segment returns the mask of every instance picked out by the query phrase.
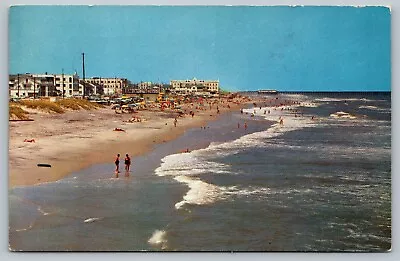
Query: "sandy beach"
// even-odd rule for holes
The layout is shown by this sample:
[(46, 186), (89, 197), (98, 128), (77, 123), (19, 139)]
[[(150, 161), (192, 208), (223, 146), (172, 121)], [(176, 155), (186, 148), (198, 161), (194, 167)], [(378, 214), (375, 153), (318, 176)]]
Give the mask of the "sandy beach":
[[(63, 114), (51, 114), (31, 109), (29, 116), (33, 121), (9, 122), (9, 187), (31, 185), (59, 180), (70, 173), (97, 163), (113, 162), (115, 155), (119, 153), (123, 156), (126, 152), (133, 157), (147, 152), (156, 144), (168, 141), (175, 138), (184, 133), (186, 129), (205, 125), (207, 121), (214, 120), (220, 115), (228, 111), (240, 109), (245, 101), (237, 99), (229, 102), (224, 99), (215, 99), (212, 108), (208, 105), (201, 107), (197, 104), (189, 103), (182, 106), (186, 113), (180, 118), (177, 113), (171, 110), (142, 110), (135, 113), (118, 114), (109, 106), (100, 109), (92, 110), (69, 111)], [(127, 122), (133, 116), (142, 118), (142, 122)], [(39, 163), (51, 164), (51, 168), (37, 167)], [(178, 121), (176, 128), (173, 121), (176, 116)], [(194, 111), (194, 117), (188, 115), (189, 111)], [(125, 131), (113, 131), (116, 127)], [(28, 142), (24, 140), (34, 140), (34, 142)], [(219, 110), (217, 114), (217, 105)]]

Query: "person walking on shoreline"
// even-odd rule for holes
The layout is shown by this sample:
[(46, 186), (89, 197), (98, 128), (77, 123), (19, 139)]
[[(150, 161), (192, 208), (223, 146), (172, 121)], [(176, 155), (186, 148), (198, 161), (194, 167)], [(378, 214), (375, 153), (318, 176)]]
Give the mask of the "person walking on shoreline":
[(117, 154), (117, 155), (114, 162), (116, 166), (115, 172), (118, 173), (119, 173), (119, 168), (120, 158), (119, 160), (120, 154)]
[(128, 154), (126, 154), (125, 160), (124, 164), (125, 162), (125, 169), (128, 173), (130, 170), (131, 160)]

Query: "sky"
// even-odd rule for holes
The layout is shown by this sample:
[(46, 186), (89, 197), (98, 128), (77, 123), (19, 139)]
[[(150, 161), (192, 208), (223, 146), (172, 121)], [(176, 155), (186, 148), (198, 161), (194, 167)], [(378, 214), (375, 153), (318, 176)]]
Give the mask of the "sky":
[(85, 52), (85, 77), (122, 77), (134, 82), (147, 81), (168, 83), (177, 79), (219, 79), (221, 89), (233, 91), (244, 90), (273, 89), (284, 91), (391, 91), (391, 16), (390, 9), (385, 7), (345, 7), (309, 6), (303, 7), (273, 6), (86, 6), (15, 6), (10, 8), (9, 19), (9, 74), (26, 73), (71, 73), (77, 72), (82, 78), (82, 53)]

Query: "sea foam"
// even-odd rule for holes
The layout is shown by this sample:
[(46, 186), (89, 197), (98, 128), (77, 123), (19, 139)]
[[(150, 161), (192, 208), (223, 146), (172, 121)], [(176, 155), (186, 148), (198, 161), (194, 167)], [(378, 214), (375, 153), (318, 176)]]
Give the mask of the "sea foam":
[(166, 231), (162, 230), (155, 230), (152, 235), (148, 241), (149, 244), (154, 245), (161, 245), (161, 248), (164, 249), (166, 248), (166, 245), (167, 241), (165, 237), (166, 237)]
[(334, 118), (347, 119), (357, 119), (357, 117), (353, 115), (350, 114), (350, 113), (339, 111), (340, 112), (336, 112), (332, 114), (330, 114), (330, 117)]
[[(233, 194), (260, 194), (268, 193), (269, 189), (259, 188), (248, 188), (248, 190), (236, 190), (210, 184), (197, 177), (202, 174), (208, 173), (212, 174), (215, 173), (219, 174), (230, 173), (230, 166), (210, 160), (209, 154), (215, 157), (222, 157), (235, 154), (247, 148), (265, 146), (265, 140), (271, 138), (281, 135), (286, 132), (297, 130), (314, 123), (308, 118), (304, 117), (295, 117), (293, 113), (289, 113), (280, 109), (275, 110), (271, 107), (262, 107), (262, 109), (244, 109), (244, 112), (252, 113), (256, 110), (256, 114), (268, 120), (274, 121), (278, 121), (279, 117), (284, 117), (284, 124), (281, 125), (277, 122), (264, 131), (257, 132), (245, 135), (235, 140), (222, 143), (212, 143), (206, 148), (193, 151), (189, 153), (181, 153), (169, 155), (163, 158), (160, 166), (155, 170), (155, 174), (161, 176), (172, 176), (176, 181), (187, 184), (189, 190), (180, 202), (175, 203), (175, 209), (180, 209), (186, 204), (190, 204), (201, 205), (210, 204), (218, 200), (228, 197)], [(302, 105), (284, 106), (286, 108), (293, 108), (301, 106)], [(263, 112), (267, 110), (271, 110), (269, 114)]]

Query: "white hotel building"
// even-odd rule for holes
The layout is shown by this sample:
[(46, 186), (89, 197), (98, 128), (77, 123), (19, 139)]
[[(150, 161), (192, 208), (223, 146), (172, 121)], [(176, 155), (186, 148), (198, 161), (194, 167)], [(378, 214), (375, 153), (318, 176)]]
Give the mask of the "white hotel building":
[(104, 95), (122, 94), (122, 90), (127, 84), (127, 79), (119, 78), (109, 78), (93, 77), (91, 78), (85, 79), (85, 82), (97, 85), (102, 86), (104, 91)]
[(219, 80), (201, 80), (194, 78), (191, 80), (171, 80), (170, 83), (171, 87), (172, 85), (172, 90), (180, 94), (215, 94), (219, 93)]

